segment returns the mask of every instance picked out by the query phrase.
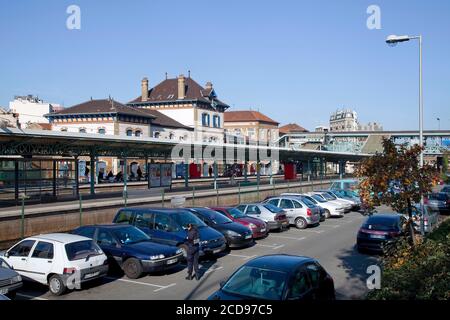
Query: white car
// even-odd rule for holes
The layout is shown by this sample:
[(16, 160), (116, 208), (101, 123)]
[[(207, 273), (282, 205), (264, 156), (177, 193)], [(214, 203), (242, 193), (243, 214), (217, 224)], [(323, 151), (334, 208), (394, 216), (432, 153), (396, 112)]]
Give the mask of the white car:
[(60, 233), (55, 233), (36, 236), (27, 238), (21, 241), (5, 252), (1, 256), (10, 266), (22, 276), (24, 280), (30, 280), (49, 286), (50, 291), (55, 295), (60, 295), (64, 293), (67, 288), (71, 289), (80, 288), (81, 283), (101, 277), (106, 275), (108, 271), (108, 261), (106, 256), (97, 244), (91, 239), (76, 235)]
[(284, 193), (280, 195), (283, 196), (293, 196), (302, 198), (303, 197), (309, 200), (318, 206), (324, 209), (325, 213), (325, 218), (336, 217), (342, 217), (344, 214), (344, 207), (341, 205), (337, 204), (327, 201), (323, 200), (321, 197), (317, 196), (315, 197), (311, 195), (296, 193)]
[(344, 211), (345, 213), (350, 212), (353, 206), (351, 202), (350, 204), (350, 201), (346, 201), (344, 200), (338, 199), (334, 196), (332, 196), (329, 194), (325, 192), (316, 192), (312, 191), (314, 192), (309, 192), (306, 194), (311, 195), (315, 195), (319, 196), (322, 200), (333, 203), (337, 205), (342, 206), (344, 207)]

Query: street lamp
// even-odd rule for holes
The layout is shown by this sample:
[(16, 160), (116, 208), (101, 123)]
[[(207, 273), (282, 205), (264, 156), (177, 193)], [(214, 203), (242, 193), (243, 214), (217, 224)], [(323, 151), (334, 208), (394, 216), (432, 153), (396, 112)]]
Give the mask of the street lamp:
[[(395, 35), (391, 35), (386, 38), (386, 43), (391, 46), (396, 46), (398, 43), (413, 40), (419, 40), (419, 140), (419, 144), (422, 149), (423, 147), (423, 96), (422, 73), (422, 35), (414, 36), (403, 35), (401, 36)], [(423, 235), (424, 233), (424, 226), (423, 219), (424, 207), (423, 198), (421, 195), (421, 211), (422, 215), (421, 220), (421, 229)], [(423, 167), (424, 163), (424, 155), (423, 149), (420, 154), (420, 167)]]
[(438, 130), (440, 130), (440, 118), (437, 118), (438, 124)]

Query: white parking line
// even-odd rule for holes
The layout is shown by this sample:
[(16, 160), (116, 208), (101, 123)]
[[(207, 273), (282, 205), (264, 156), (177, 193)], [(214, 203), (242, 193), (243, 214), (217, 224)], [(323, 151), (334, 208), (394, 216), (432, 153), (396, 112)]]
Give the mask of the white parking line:
[(153, 292), (157, 292), (161, 290), (163, 290), (176, 285), (176, 283), (171, 283), (173, 284), (170, 284), (164, 287), (154, 290)]
[(130, 280), (120, 278), (106, 277), (106, 279), (115, 280), (123, 282), (141, 285), (153, 287), (159, 288), (153, 291), (156, 292), (167, 288), (172, 286), (176, 285), (176, 283), (172, 283), (166, 286), (158, 285), (150, 283), (143, 282)]
[(310, 230), (302, 230), (299, 232), (307, 232), (308, 234), (308, 232), (312, 233), (316, 233), (319, 234), (324, 232), (325, 231)]
[(212, 268), (206, 271), (204, 274), (206, 274), (219, 270), (223, 269), (223, 267), (221, 266), (213, 268)]
[(285, 246), (284, 244), (280, 245), (274, 244), (275, 245), (270, 245), (258, 244), (258, 246), (271, 248), (272, 249), (277, 249)]
[(322, 225), (324, 224), (320, 225), (320, 227), (326, 227), (337, 228), (341, 226), (339, 225)]
[(295, 237), (283, 236), (274, 235), (270, 235), (270, 237), (280, 238), (284, 239), (299, 240), (303, 240), (306, 238), (304, 237), (299, 238)]
[(228, 254), (228, 256), (243, 258), (245, 260), (255, 257), (257, 256), (255, 255), (250, 256), (244, 255), (232, 254)]
[(49, 300), (49, 299), (38, 297), (36, 297), (20, 293), (16, 293), (17, 296), (23, 297), (28, 299), (37, 300)]

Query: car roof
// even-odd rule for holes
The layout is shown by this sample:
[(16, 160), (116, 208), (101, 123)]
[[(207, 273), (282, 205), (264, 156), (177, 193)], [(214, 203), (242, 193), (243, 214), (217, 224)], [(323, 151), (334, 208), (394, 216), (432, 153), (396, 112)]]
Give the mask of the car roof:
[(309, 257), (284, 254), (274, 254), (268, 255), (258, 257), (253, 259), (245, 264), (245, 266), (264, 268), (280, 271), (283, 271), (289, 273), (296, 270), (295, 269), (297, 266), (306, 262), (311, 262), (315, 261), (314, 259)]
[(156, 207), (156, 208), (151, 207), (143, 208), (133, 208), (125, 207), (127, 208), (122, 208), (117, 211), (118, 212), (123, 210), (126, 211), (130, 211), (142, 213), (156, 213), (173, 214), (181, 212), (184, 212), (189, 211), (185, 208), (160, 208)]
[(86, 237), (67, 233), (51, 233), (49, 234), (44, 234), (31, 237), (27, 238), (30, 239), (42, 240), (53, 241), (63, 243), (70, 243), (87, 240), (92, 240)]
[(111, 229), (115, 229), (127, 227), (134, 227), (133, 225), (125, 224), (116, 224), (110, 223), (112, 224), (102, 224), (90, 225), (86, 225), (79, 228), (93, 227), (104, 228)]
[(367, 221), (371, 221), (371, 222), (375, 221), (390, 220), (397, 220), (402, 216), (401, 214), (385, 213), (379, 213), (369, 217)]

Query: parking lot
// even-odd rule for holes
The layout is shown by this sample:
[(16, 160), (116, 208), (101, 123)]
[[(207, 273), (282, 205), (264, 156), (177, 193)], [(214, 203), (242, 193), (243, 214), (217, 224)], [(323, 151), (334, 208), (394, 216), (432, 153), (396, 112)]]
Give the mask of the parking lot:
[(366, 291), (367, 266), (377, 263), (377, 257), (358, 253), (354, 247), (357, 231), (365, 217), (358, 212), (351, 212), (340, 218), (332, 218), (322, 222), (319, 226), (301, 230), (292, 227), (287, 231), (270, 233), (267, 238), (256, 241), (255, 245), (247, 248), (235, 250), (219, 255), (213, 260), (201, 259), (200, 263), (202, 274), (201, 280), (185, 281), (186, 271), (186, 265), (182, 265), (166, 273), (160, 273), (147, 275), (135, 280), (129, 279), (119, 273), (112, 273), (108, 277), (83, 285), (82, 290), (69, 291), (61, 297), (53, 296), (46, 287), (27, 283), (17, 294), (17, 299), (72, 300), (85, 299), (89, 300), (126, 299), (138, 300), (145, 299), (155, 300), (160, 299), (177, 299), (203, 300), (219, 288), (219, 283), (230, 276), (237, 268), (250, 259), (258, 256), (277, 253), (282, 253), (309, 256), (315, 258), (321, 263), (334, 279), (337, 299), (357, 299), (362, 297)]

